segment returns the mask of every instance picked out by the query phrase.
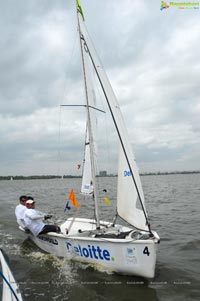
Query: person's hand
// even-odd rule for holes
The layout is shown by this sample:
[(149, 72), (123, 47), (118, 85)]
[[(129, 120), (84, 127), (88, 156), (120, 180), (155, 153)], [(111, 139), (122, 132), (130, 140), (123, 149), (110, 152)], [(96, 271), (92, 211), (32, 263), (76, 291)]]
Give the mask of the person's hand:
[(52, 215), (45, 215), (44, 218), (45, 220), (48, 219), (52, 218)]

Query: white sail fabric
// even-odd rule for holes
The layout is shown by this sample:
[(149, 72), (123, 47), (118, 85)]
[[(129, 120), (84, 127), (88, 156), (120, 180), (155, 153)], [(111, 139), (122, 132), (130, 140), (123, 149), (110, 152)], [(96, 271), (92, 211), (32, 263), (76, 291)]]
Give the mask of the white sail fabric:
[[(122, 158), (123, 164), (120, 168), (119, 174), (119, 178), (121, 183), (118, 182), (119, 187), (118, 192), (117, 210), (119, 215), (128, 222), (139, 229), (148, 230), (146, 223), (146, 219), (147, 215), (145, 208), (143, 192), (137, 168), (135, 163), (133, 154), (131, 146), (128, 137), (127, 131), (124, 122), (123, 117), (116, 98), (106, 74), (98, 58), (95, 50), (92, 44), (86, 29), (84, 23), (80, 14), (78, 14), (81, 32), (84, 38), (93, 61), (97, 75), (101, 83), (103, 89), (105, 93), (107, 102), (117, 130), (121, 145), (123, 145), (123, 153), (125, 149), (126, 154), (126, 158)], [(127, 170), (131, 169), (134, 174), (134, 181), (132, 175), (127, 181), (123, 181), (124, 166)], [(144, 211), (138, 210), (136, 206), (137, 203), (138, 193), (140, 194), (139, 201), (142, 202)], [(130, 167), (128, 169), (128, 161)], [(133, 199), (132, 196), (132, 192), (133, 194)]]
[(91, 166), (90, 149), (90, 144), (89, 140), (88, 127), (87, 128), (85, 145), (85, 149), (83, 167), (83, 173), (82, 180), (81, 193), (86, 194), (92, 194), (93, 192), (92, 176), (91, 171)]
[(83, 170), (82, 183), (81, 192), (85, 194), (92, 194), (94, 191), (95, 182), (95, 178), (97, 171), (97, 162), (96, 164), (97, 158), (97, 146), (95, 138), (97, 130), (96, 129), (96, 113), (95, 115), (96, 98), (94, 88), (94, 69), (86, 46), (84, 40), (81, 39), (82, 46), (82, 50), (83, 72), (85, 79), (85, 86), (87, 109), (87, 122), (86, 137), (85, 148), (84, 161)]
[[(120, 145), (119, 153), (118, 174), (117, 202), (117, 206), (118, 214), (125, 220), (129, 223), (133, 225), (137, 228), (145, 230), (148, 230), (148, 227), (146, 225), (146, 221), (140, 202), (136, 188), (133, 182), (132, 175), (127, 163), (124, 153)], [(140, 197), (144, 205), (144, 197), (142, 188), (137, 167), (134, 161), (132, 163), (132, 170), (134, 173), (134, 175), (140, 195)]]

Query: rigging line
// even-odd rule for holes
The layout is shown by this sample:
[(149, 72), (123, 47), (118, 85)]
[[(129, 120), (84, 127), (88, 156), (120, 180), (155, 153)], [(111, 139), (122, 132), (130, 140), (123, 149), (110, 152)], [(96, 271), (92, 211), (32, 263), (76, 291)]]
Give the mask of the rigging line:
[[(57, 167), (58, 174), (60, 174), (61, 170), (61, 137), (61, 114), (62, 116), (61, 111), (61, 107), (59, 111), (58, 132), (58, 143), (57, 156), (58, 160)], [(78, 37), (78, 30), (77, 32), (74, 41), (72, 49), (71, 54), (69, 57), (69, 60), (66, 65), (69, 67), (71, 65), (74, 60), (72, 59), (75, 53), (75, 49)], [(66, 86), (66, 84), (63, 93), (63, 95), (61, 99), (62, 104), (63, 103), (65, 98), (67, 98), (67, 95), (66, 91), (69, 91)], [(68, 68), (64, 69), (67, 70), (67, 69)]]
[(85, 202), (85, 196), (84, 199), (83, 197), (79, 203), (79, 206), (75, 212), (72, 218), (72, 219), (71, 223), (70, 223), (68, 228), (66, 229), (64, 229), (68, 231), (68, 233), (67, 233), (68, 235), (71, 229), (78, 214), (82, 206), (83, 202), (83, 199)]
[(61, 158), (61, 109), (60, 107), (59, 113), (58, 128), (58, 148), (57, 152), (58, 160), (58, 164), (57, 168), (58, 174), (60, 174), (60, 170)]
[(20, 301), (15, 292), (11, 285), (7, 279), (1, 271), (0, 270), (0, 275), (7, 285), (11, 291), (17, 301)]
[(108, 142), (110, 141), (109, 137), (112, 137), (113, 139), (113, 133), (111, 133), (111, 130), (109, 126), (108, 128), (108, 119), (106, 114), (104, 119), (105, 121), (105, 132), (106, 136), (105, 134), (106, 148), (105, 146), (106, 152), (107, 161), (106, 164), (107, 164), (107, 168), (110, 172), (109, 173), (113, 172), (111, 171), (111, 167), (110, 162), (112, 161), (111, 158), (111, 152), (110, 145), (112, 145)]
[[(110, 116), (108, 118), (108, 114), (105, 114), (103, 119), (105, 127), (105, 138), (103, 142), (105, 143), (105, 166), (108, 168), (105, 168), (111, 172), (110, 167), (111, 157), (110, 148), (110, 144), (107, 142), (111, 139), (108, 138), (113, 136), (112, 130), (108, 124), (108, 119)], [(104, 96), (102, 93), (102, 91), (99, 86), (99, 82), (97, 76), (95, 76), (94, 81), (95, 79), (96, 86), (96, 90), (98, 97), (99, 102), (104, 111), (106, 111), (107, 110), (105, 102), (102, 101), (102, 99)]]
[[(73, 57), (75, 53), (76, 44), (78, 39), (78, 31), (77, 31), (74, 41), (72, 49), (71, 54), (69, 57), (69, 60), (66, 65), (67, 66), (69, 67), (64, 69), (66, 70), (69, 70), (70, 64), (72, 67), (72, 62), (74, 62)], [(63, 92), (63, 95), (61, 99), (62, 99), (62, 104), (65, 98), (66, 99), (69, 94), (70, 89), (67, 89), (67, 88), (66, 84)], [(66, 72), (65, 77), (67, 74)], [(68, 93), (65, 92), (68, 91)]]
[(98, 78), (104, 94), (106, 100), (110, 111), (112, 116), (115, 127), (117, 131), (124, 154), (126, 158), (127, 163), (130, 170), (133, 181), (135, 185), (136, 190), (138, 195), (141, 206), (146, 220), (146, 222), (150, 232), (152, 233), (151, 230), (147, 215), (140, 195), (134, 175), (127, 155), (124, 144), (117, 125), (113, 112), (108, 100), (108, 97), (105, 90), (99, 74), (97, 68), (91, 55), (90, 51), (86, 42), (84, 38), (83, 34), (81, 34), (81, 39), (83, 39), (86, 46), (87, 46), (87, 50), (88, 52), (94, 68)]
[(81, 105), (60, 105), (60, 107), (67, 107), (65, 106), (73, 107), (71, 106), (76, 107), (80, 107), (91, 108), (95, 110), (99, 111), (103, 113), (107, 113), (106, 112), (93, 106), (89, 105), (83, 105), (85, 104)]

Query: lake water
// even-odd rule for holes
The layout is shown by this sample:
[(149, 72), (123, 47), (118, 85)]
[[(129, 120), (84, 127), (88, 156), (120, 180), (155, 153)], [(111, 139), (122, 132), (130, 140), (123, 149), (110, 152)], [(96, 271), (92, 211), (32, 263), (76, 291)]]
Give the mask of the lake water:
[[(44, 253), (31, 242), (25, 239), (24, 234), (18, 230), (14, 214), (15, 207), (18, 203), (18, 199), (21, 194), (27, 194), (35, 197), (37, 209), (54, 215), (55, 220), (63, 220), (74, 214), (74, 208), (64, 214), (64, 209), (67, 197), (71, 188), (78, 192), (80, 185), (80, 179), (71, 179), (0, 181), (0, 246), (7, 253), (14, 276), (18, 282), (25, 301), (78, 300), (107, 300), (111, 301), (132, 300), (144, 300), (153, 301), (157, 300), (184, 301), (200, 300), (199, 284), (200, 272), (200, 174), (142, 176), (141, 178), (146, 199), (146, 205), (149, 215), (152, 229), (156, 230), (161, 238), (161, 242), (158, 248), (156, 275), (154, 279), (150, 281), (142, 278), (118, 275), (105, 272), (84, 264), (69, 262)], [(111, 201), (111, 207), (101, 203), (102, 218), (109, 221), (114, 210), (113, 200), (116, 190), (116, 178), (105, 178), (101, 188), (107, 188), (107, 195)], [(92, 204), (82, 204), (80, 217), (92, 217)], [(77, 192), (77, 200), (79, 196)]]

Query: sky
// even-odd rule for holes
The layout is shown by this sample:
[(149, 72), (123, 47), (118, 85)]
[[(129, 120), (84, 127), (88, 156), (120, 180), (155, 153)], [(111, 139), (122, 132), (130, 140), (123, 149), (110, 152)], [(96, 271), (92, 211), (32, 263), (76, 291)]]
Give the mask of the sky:
[[(112, 85), (122, 110), (132, 146), (140, 172), (177, 171), (187, 171), (200, 170), (200, 41), (200, 9), (171, 7), (161, 10), (161, 1), (135, 0), (81, 0), (87, 28)], [(0, 175), (17, 175), (78, 174), (76, 165), (82, 162), (85, 131), (85, 111), (81, 108), (61, 108), (59, 104), (84, 104), (84, 97), (75, 5), (75, 0), (8, 0), (0, 2), (0, 135), (1, 139), (0, 154)], [(106, 134), (112, 142), (112, 134)], [(115, 171), (115, 163), (112, 170)]]

